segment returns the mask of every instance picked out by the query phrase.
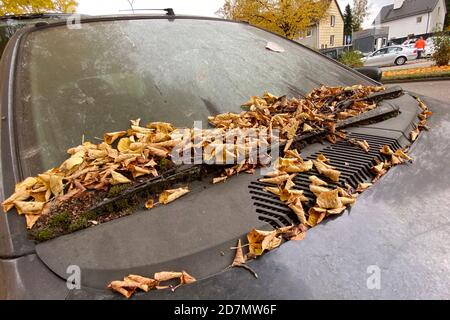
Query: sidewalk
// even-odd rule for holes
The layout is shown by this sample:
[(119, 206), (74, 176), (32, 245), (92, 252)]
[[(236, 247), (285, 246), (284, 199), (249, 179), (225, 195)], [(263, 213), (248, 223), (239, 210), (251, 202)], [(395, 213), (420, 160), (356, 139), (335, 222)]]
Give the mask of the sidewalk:
[(383, 71), (392, 71), (408, 69), (415, 68), (419, 68), (428, 67), (434, 65), (434, 61), (430, 59), (421, 59), (419, 60), (415, 60), (407, 61), (405, 65), (397, 66), (381, 67), (380, 69)]

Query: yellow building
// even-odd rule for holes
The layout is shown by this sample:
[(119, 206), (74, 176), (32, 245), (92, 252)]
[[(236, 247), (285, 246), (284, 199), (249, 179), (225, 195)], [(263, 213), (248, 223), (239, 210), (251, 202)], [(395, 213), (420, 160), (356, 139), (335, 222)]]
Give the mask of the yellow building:
[(344, 45), (344, 21), (342, 13), (336, 0), (332, 0), (329, 7), (321, 20), (308, 28), (303, 37), (297, 39), (297, 41), (312, 48), (319, 49), (338, 47)]

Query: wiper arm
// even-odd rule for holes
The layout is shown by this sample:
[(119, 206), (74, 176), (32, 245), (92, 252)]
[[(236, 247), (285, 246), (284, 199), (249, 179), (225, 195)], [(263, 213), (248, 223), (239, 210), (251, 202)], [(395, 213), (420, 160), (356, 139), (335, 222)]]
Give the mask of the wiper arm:
[[(346, 99), (338, 102), (331, 113), (331, 114), (335, 114), (344, 110), (351, 106), (354, 103), (360, 101), (371, 101), (377, 103), (385, 99), (392, 99), (397, 97), (403, 94), (403, 89), (399, 86), (394, 86), (380, 92), (376, 92), (369, 95), (365, 97), (357, 99)], [(321, 109), (328, 108), (330, 103), (333, 101), (335, 97), (331, 97), (333, 98), (330, 102), (325, 104)], [(322, 111), (325, 112), (325, 110)]]
[(149, 196), (152, 194), (157, 194), (173, 186), (173, 184), (181, 182), (186, 183), (191, 182), (200, 178), (202, 171), (202, 165), (181, 165), (168, 170), (159, 176), (151, 178), (131, 186), (125, 190), (121, 191), (119, 195), (107, 198), (88, 209), (84, 212), (95, 212), (99, 215), (111, 213), (107, 209), (108, 205), (112, 205), (118, 201), (132, 197), (141, 193)]

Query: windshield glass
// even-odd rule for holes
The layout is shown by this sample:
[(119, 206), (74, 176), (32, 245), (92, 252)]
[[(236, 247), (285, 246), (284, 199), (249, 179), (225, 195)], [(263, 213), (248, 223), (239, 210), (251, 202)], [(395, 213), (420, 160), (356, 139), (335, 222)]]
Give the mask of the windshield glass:
[[(128, 127), (130, 119), (142, 118), (142, 123), (153, 121), (166, 121), (178, 126), (192, 126), (195, 120), (205, 121), (208, 116), (229, 111), (239, 112), (241, 104), (254, 95), (261, 95), (265, 90), (277, 95), (299, 96), (320, 85), (351, 85), (357, 83), (368, 84), (367, 80), (345, 70), (336, 64), (297, 44), (248, 25), (214, 20), (182, 19), (144, 19), (83, 23), (81, 29), (70, 29), (65, 26), (52, 27), (29, 33), (23, 42), (18, 68), (15, 107), (16, 125), (23, 176), (32, 176), (59, 164), (67, 157), (66, 150), (85, 141), (96, 142), (106, 132), (118, 131)], [(273, 42), (282, 48), (284, 52), (277, 52), (266, 49), (267, 42)]]

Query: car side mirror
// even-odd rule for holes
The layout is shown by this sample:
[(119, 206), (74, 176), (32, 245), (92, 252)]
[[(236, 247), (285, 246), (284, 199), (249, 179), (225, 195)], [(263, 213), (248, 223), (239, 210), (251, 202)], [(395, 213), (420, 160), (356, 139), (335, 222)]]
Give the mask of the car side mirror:
[(380, 68), (378, 67), (358, 67), (360, 68), (355, 68), (355, 70), (368, 77), (378, 82), (380, 82), (382, 77), (382, 72)]

